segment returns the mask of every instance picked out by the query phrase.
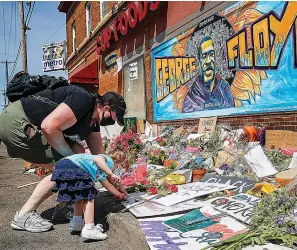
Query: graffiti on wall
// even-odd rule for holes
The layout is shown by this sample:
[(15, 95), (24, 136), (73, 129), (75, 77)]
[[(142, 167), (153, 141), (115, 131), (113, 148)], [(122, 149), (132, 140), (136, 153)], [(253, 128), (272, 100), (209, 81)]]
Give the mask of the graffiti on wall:
[(203, 117), (297, 110), (297, 42), (296, 38), (297, 28), (297, 2), (240, 2), (200, 22), (194, 27), (153, 49), (152, 54), (152, 71), (154, 114), (154, 121), (174, 120)]

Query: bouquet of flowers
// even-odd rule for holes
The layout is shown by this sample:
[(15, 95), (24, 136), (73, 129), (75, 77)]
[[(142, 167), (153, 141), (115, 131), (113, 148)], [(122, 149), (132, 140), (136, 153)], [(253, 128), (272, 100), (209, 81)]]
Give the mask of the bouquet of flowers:
[(129, 130), (125, 133), (119, 136), (110, 144), (110, 148), (112, 151), (117, 149), (125, 152), (129, 151), (130, 152), (132, 151), (139, 152), (142, 150), (143, 146), (142, 142), (138, 135)]
[(155, 148), (151, 151), (147, 153), (148, 162), (147, 160), (147, 162), (148, 164), (163, 165), (165, 160), (169, 158), (168, 154), (163, 150)]
[(141, 140), (137, 134), (132, 132), (131, 130), (130, 130), (125, 133), (117, 137), (114, 141), (110, 143), (109, 147), (109, 151), (121, 150), (129, 155), (129, 160), (132, 165), (135, 161), (138, 154), (143, 148), (144, 146)]
[(164, 138), (160, 137), (157, 137), (156, 142), (157, 140), (157, 143), (161, 146), (166, 146), (166, 142)]

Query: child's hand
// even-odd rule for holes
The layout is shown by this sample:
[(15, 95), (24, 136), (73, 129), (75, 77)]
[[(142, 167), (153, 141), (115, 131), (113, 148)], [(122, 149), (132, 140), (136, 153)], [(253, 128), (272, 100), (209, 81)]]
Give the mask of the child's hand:
[(126, 195), (123, 193), (121, 193), (115, 197), (117, 197), (117, 199), (122, 200), (126, 198)]
[(110, 176), (110, 178), (113, 184), (114, 183), (120, 183), (121, 182), (121, 178), (118, 176), (112, 173)]

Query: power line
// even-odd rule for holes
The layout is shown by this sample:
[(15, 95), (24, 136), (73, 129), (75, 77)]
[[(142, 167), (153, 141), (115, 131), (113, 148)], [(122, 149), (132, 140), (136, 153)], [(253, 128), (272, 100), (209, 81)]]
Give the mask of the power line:
[[(31, 12), (29, 18), (28, 15), (26, 16), (25, 23), (27, 29), (28, 26), (34, 9), (35, 3), (35, 2), (34, 0)], [(31, 3), (29, 9), (28, 14), (29, 12), (31, 7)], [(28, 19), (26, 18), (28, 17)]]
[(11, 2), (11, 9), (10, 24), (9, 29), (8, 44), (8, 56), (9, 58), (10, 51), (11, 37), (12, 23), (13, 9), (14, 5), (13, 3), (15, 2)]
[(64, 24), (62, 22), (62, 25), (58, 28), (59, 29), (55, 31), (44, 43), (46, 43), (59, 31)]
[(5, 27), (6, 29), (5, 21), (4, 12), (5, 14), (4, 8), (4, 4), (1, 0), (2, 8), (2, 15), (3, 13), (2, 17), (3, 21), (4, 33), (4, 39), (5, 45), (4, 43), (5, 51), (5, 59), (7, 59), (7, 55), (6, 44), (6, 34)]
[(13, 2), (15, 3), (15, 20), (14, 21), (15, 25), (15, 29), (14, 32), (15, 30), (14, 35), (14, 57), (12, 58), (15, 58), (16, 54), (15, 55), (16, 49), (15, 50), (16, 46), (16, 31), (17, 27), (16, 24), (17, 20), (16, 22), (17, 12), (17, 2)]
[[(10, 82), (13, 77), (17, 66), (17, 65), (21, 51), (21, 43), (20, 41), (17, 53), (15, 60), (15, 62), (11, 71), (10, 78), (9, 76), (9, 80)], [(35, 4), (35, 0), (31, 8), (31, 4), (28, 11), (28, 12), (26, 16), (25, 22), (26, 28), (27, 28), (31, 19), (32, 14), (34, 9)]]

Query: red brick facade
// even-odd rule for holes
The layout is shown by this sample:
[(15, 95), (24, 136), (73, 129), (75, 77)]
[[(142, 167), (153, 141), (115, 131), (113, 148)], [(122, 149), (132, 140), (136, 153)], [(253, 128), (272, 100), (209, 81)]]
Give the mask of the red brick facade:
[[(118, 57), (126, 57), (130, 52), (134, 52), (137, 48), (142, 47), (142, 54), (144, 58), (145, 84), (146, 112), (148, 121), (153, 123), (152, 77), (151, 60), (151, 55), (152, 41), (157, 35), (162, 34), (168, 30), (173, 29), (179, 29), (183, 26), (182, 22), (189, 16), (198, 12), (202, 15), (209, 2), (162, 2), (156, 11), (151, 13), (133, 29), (129, 29), (127, 35), (121, 36), (119, 41), (112, 43), (110, 48), (99, 56), (95, 53), (95, 46), (97, 37), (113, 20), (122, 10), (128, 6), (129, 2), (109, 2), (108, 7), (110, 11), (104, 19), (100, 21), (100, 2), (92, 1), (92, 33), (88, 39), (86, 36), (86, 21), (85, 6), (86, 2), (73, 2), (63, 9), (61, 6), (66, 3), (62, 1), (58, 9), (66, 13), (67, 27), (68, 53), (68, 59), (67, 64), (70, 77), (83, 60), (85, 65), (87, 65), (98, 59), (99, 94), (102, 94), (109, 90), (112, 90), (124, 94), (124, 77), (123, 70), (116, 74), (117, 67), (107, 70), (104, 60), (106, 56), (115, 51)], [(280, 112), (282, 113), (260, 115), (236, 116), (218, 117), (218, 124), (229, 124), (235, 127), (241, 126), (249, 123), (258, 124), (262, 123), (268, 125), (270, 129), (276, 129), (297, 130), (297, 112)], [(176, 126), (185, 125), (198, 125), (199, 119), (174, 121), (159, 123), (161, 125), (172, 125)], [(72, 32), (71, 28), (74, 20), (76, 24), (77, 36), (77, 51), (73, 54), (72, 43)], [(116, 15), (111, 14), (113, 6), (115, 9)]]

